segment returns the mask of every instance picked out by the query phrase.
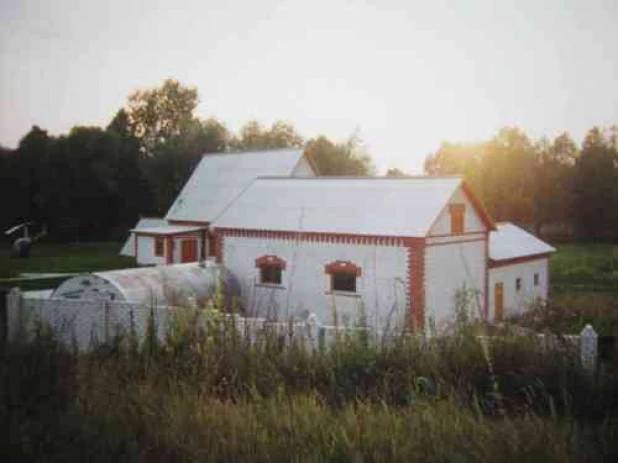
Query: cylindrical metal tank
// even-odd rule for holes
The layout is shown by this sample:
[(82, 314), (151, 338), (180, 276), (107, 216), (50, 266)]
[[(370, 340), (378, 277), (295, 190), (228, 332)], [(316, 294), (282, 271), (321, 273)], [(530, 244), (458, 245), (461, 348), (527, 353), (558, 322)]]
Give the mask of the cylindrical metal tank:
[(228, 308), (234, 299), (239, 300), (240, 288), (237, 280), (231, 272), (221, 265), (211, 261), (200, 263), (192, 263), (99, 272), (79, 275), (66, 280), (57, 287), (51, 297), (63, 299), (110, 300), (157, 305), (185, 305), (192, 297), (199, 304), (217, 295), (219, 288), (223, 293)]

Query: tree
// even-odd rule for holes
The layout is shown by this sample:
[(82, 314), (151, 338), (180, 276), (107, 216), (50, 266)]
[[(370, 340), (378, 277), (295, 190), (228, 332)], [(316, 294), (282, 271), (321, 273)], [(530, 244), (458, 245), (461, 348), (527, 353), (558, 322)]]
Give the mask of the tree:
[(127, 112), (131, 132), (140, 142), (142, 152), (147, 156), (156, 155), (159, 150), (176, 137), (182, 137), (190, 130), (194, 122), (194, 112), (198, 103), (198, 94), (196, 88), (183, 86), (176, 80), (167, 78), (159, 88), (138, 90), (129, 96)]
[(575, 222), (577, 236), (581, 239), (608, 239), (617, 237), (618, 221), (618, 156), (611, 130), (607, 136), (601, 129), (594, 127), (588, 132), (582, 145), (581, 155), (577, 158), (574, 182)]
[(194, 114), (198, 101), (197, 89), (181, 85), (178, 81), (169, 78), (158, 88), (137, 91), (129, 96), (127, 109), (120, 110), (108, 128), (118, 134), (126, 140), (126, 126), (130, 134), (138, 140), (143, 159), (139, 162), (150, 187), (150, 192), (154, 199), (153, 212), (163, 215), (169, 207), (203, 154), (223, 151), (227, 148), (230, 138), (228, 131), (224, 125), (214, 119), (199, 120)]
[(305, 149), (305, 153), (315, 162), (318, 171), (320, 175), (329, 176), (369, 176), (375, 174), (375, 168), (371, 159), (362, 144), (357, 134), (353, 134), (344, 143), (334, 143), (324, 136), (320, 136), (308, 142)]
[(544, 226), (552, 224), (554, 228), (559, 227), (563, 235), (570, 236), (572, 232), (573, 194), (573, 171), (578, 152), (577, 145), (567, 133), (563, 133), (551, 142), (544, 138), (535, 144), (536, 156), (534, 169), (535, 177), (535, 229), (537, 234), (544, 235)]
[(257, 150), (263, 150), (283, 148), (298, 148), (303, 146), (303, 139), (292, 125), (283, 121), (277, 121), (268, 128), (261, 125), (256, 121), (252, 120), (243, 125), (240, 130), (238, 137), (234, 138), (231, 142), (233, 148), (240, 151)]
[(405, 178), (409, 176), (405, 173), (405, 172), (398, 168), (389, 168), (386, 173), (384, 177), (398, 178)]

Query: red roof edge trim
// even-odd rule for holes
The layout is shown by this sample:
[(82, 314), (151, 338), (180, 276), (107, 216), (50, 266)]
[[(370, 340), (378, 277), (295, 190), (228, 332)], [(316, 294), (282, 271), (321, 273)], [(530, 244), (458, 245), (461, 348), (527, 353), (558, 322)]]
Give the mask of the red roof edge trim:
[(474, 193), (465, 180), (462, 180), (461, 188), (468, 197), (472, 204), (475, 209), (480, 216), (483, 221), (490, 231), (493, 231), (497, 230), (495, 223), (482, 203)]
[(531, 255), (512, 258), (498, 260), (496, 259), (489, 259), (489, 268), (494, 268), (534, 261), (542, 259), (551, 257), (552, 252), (546, 252), (548, 253), (543, 253)]

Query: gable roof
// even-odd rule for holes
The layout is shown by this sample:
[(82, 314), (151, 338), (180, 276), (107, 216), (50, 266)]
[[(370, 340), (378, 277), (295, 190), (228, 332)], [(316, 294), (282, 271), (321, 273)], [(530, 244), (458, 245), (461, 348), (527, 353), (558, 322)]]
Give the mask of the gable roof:
[[(213, 223), (214, 227), (286, 231), (300, 231), (381, 236), (425, 237), (434, 221), (463, 182), (460, 177), (357, 178), (327, 177), (299, 178), (271, 178), (257, 178)], [(491, 221), (488, 227), (493, 228)]]
[(210, 222), (216, 217), (256, 178), (260, 176), (290, 176), (303, 156), (303, 149), (281, 149), (283, 150), (259, 151), (236, 153), (224, 153), (204, 155), (202, 159), (185, 185), (166, 215), (166, 220), (204, 222)]
[(509, 222), (497, 224), (497, 230), (490, 233), (489, 240), (489, 258), (494, 261), (507, 260), (556, 252), (556, 249), (523, 229)]
[[(140, 218), (132, 231), (144, 229), (158, 228), (167, 225), (166, 220), (161, 218)], [(130, 233), (127, 239), (120, 252), (120, 255), (128, 256), (132, 257), (135, 256), (135, 243), (133, 235)]]

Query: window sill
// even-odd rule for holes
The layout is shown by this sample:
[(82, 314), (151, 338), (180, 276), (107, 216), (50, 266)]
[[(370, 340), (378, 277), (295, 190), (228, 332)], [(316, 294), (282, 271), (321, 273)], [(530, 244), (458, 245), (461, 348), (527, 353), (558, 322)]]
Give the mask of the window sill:
[(333, 291), (326, 291), (325, 293), (326, 295), (339, 296), (353, 298), (362, 298), (362, 296), (358, 293), (357, 292), (339, 291), (331, 290)]
[(255, 281), (254, 286), (259, 287), (284, 290), (286, 289), (283, 285), (270, 283), (262, 283), (256, 282)]

